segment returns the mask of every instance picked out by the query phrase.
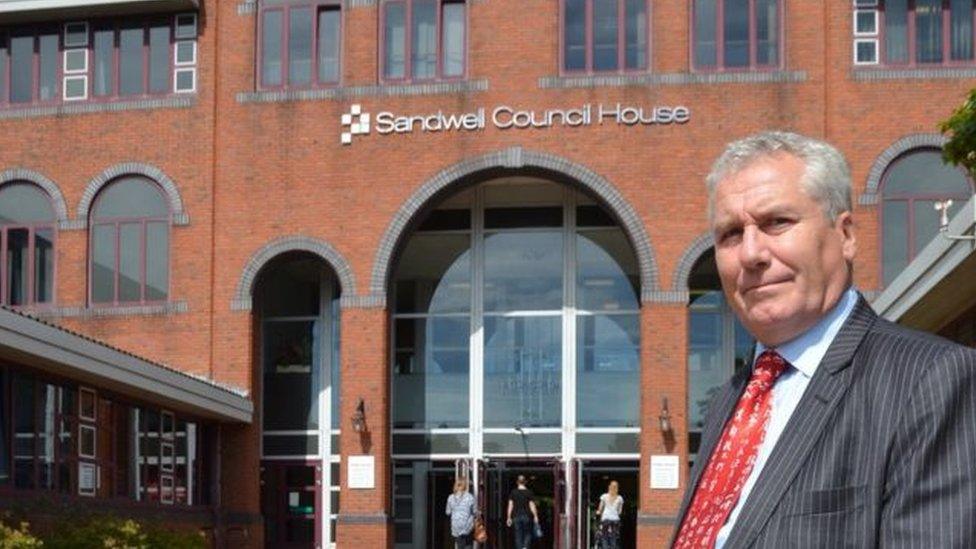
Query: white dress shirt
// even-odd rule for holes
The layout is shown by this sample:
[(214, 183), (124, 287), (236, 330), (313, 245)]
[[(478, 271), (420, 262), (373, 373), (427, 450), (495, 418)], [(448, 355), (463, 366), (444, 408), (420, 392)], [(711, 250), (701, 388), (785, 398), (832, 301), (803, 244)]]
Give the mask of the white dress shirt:
[[(815, 326), (796, 338), (775, 349), (792, 366), (782, 373), (772, 388), (771, 414), (763, 440), (758, 450), (754, 466), (744, 485), (741, 493), (724, 526), (719, 530), (715, 544), (715, 549), (721, 549), (728, 538), (742, 508), (771, 453), (830, 345), (853, 309), (858, 299), (857, 291), (851, 287), (842, 296), (837, 305), (820, 320)], [(754, 360), (766, 349), (764, 345), (757, 343)]]

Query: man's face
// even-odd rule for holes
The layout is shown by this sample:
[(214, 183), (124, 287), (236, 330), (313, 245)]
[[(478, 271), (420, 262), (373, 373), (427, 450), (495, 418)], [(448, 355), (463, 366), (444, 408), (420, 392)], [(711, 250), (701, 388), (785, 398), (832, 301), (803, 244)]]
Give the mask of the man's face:
[(856, 247), (851, 212), (843, 212), (833, 223), (828, 220), (820, 204), (805, 192), (800, 183), (806, 168), (802, 160), (784, 153), (761, 158), (734, 174), (720, 181), (715, 192), (712, 226), (716, 244), (716, 262), (726, 298), (746, 328), (765, 345), (774, 346), (787, 342), (810, 328), (836, 304), (849, 282), (848, 262), (853, 260)]

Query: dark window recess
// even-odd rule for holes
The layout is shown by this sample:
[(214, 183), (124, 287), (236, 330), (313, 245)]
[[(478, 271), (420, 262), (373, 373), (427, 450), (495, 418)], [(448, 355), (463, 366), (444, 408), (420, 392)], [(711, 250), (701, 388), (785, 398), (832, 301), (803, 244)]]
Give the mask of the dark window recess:
[(511, 208), (485, 208), (485, 229), (494, 229), (523, 228), (540, 227), (560, 227), (562, 223), (562, 207), (531, 207), (521, 208), (513, 207)]
[(341, 14), (339, 3), (334, 1), (307, 1), (289, 1), (263, 2), (259, 17), (259, 71), (261, 88), (301, 88), (337, 84), (340, 78)]
[(471, 228), (471, 212), (467, 209), (454, 209), (450, 210), (435, 210), (428, 215), (420, 224), (418, 229), (420, 231), (467, 230)]
[(462, 0), (394, 0), (383, 4), (382, 39), (383, 43), (382, 74), (385, 80), (430, 80), (457, 78), (465, 75), (466, 57), (466, 3)]
[(617, 226), (618, 224), (610, 213), (602, 207), (594, 205), (587, 205), (585, 206), (578, 206), (576, 210), (576, 223), (578, 227), (604, 227)]
[(631, 71), (647, 69), (649, 27), (648, 0), (563, 0), (562, 11), (563, 70), (569, 72), (583, 71), (602, 72)]
[(55, 216), (49, 197), (42, 189), (32, 183), (15, 181), (0, 186), (0, 304), (11, 306), (31, 306), (49, 304), (53, 301)]

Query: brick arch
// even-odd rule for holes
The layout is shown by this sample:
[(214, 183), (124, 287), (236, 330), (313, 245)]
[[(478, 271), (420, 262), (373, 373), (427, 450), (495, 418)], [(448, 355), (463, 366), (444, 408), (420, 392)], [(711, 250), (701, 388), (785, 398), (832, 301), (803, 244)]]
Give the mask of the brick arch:
[(62, 194), (56, 184), (48, 178), (39, 172), (33, 170), (21, 168), (14, 168), (0, 172), (0, 185), (15, 181), (24, 181), (35, 184), (40, 187), (48, 194), (60, 228), (68, 228), (69, 221), (66, 204)]
[(678, 263), (672, 283), (672, 291), (677, 292), (684, 292), (686, 296), (689, 290), (688, 285), (692, 270), (695, 264), (701, 257), (706, 252), (714, 246), (713, 234), (709, 231), (700, 235), (687, 247)]
[(858, 200), (858, 204), (864, 206), (877, 206), (879, 199), (879, 194), (882, 177), (889, 166), (896, 158), (905, 153), (914, 149), (925, 148), (941, 148), (946, 141), (946, 137), (940, 134), (928, 133), (920, 133), (906, 136), (898, 140), (888, 147), (877, 157), (868, 174), (865, 191)]
[(100, 190), (117, 178), (126, 175), (140, 175), (153, 180), (160, 186), (169, 205), (174, 225), (187, 225), (190, 219), (184, 209), (183, 202), (175, 182), (157, 167), (148, 164), (135, 162), (128, 162), (115, 165), (102, 172), (89, 182), (83, 194), (76, 211), (77, 223), (81, 228), (86, 227), (89, 213), (94, 200)]
[(254, 283), (261, 269), (272, 260), (284, 253), (296, 251), (302, 251), (311, 253), (322, 259), (335, 271), (340, 283), (343, 303), (350, 300), (346, 298), (356, 296), (356, 285), (353, 270), (347, 261), (335, 248), (325, 241), (305, 236), (289, 236), (275, 239), (256, 251), (247, 262), (237, 284), (231, 306), (231, 310), (238, 310), (242, 311), (251, 310), (252, 304), (252, 294)]
[(524, 150), (520, 147), (513, 147), (462, 161), (441, 171), (425, 182), (404, 203), (394, 216), (383, 236), (375, 257), (369, 291), (371, 302), (378, 304), (385, 304), (387, 285), (394, 253), (410, 222), (427, 202), (460, 180), (476, 177), (479, 173), (502, 169), (515, 170), (527, 168), (549, 172), (571, 179), (596, 196), (618, 217), (634, 248), (639, 264), (642, 303), (666, 299), (658, 289), (658, 271), (652, 246), (644, 224), (633, 207), (609, 181), (584, 166), (561, 157), (546, 153)]

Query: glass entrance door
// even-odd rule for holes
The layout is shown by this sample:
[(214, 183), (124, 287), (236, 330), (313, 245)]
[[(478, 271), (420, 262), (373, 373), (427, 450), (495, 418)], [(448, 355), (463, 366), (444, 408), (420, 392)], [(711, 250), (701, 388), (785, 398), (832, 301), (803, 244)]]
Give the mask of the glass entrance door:
[(577, 531), (577, 546), (581, 548), (595, 547), (597, 532), (600, 520), (596, 513), (601, 495), (605, 493), (610, 482), (616, 480), (619, 486), (619, 494), (625, 499), (621, 518), (621, 549), (636, 549), (636, 522), (639, 492), (639, 471), (638, 464), (634, 462), (598, 461), (581, 460), (576, 463), (577, 475), (577, 484), (579, 488)]
[(266, 520), (266, 533), (265, 538), (269, 546), (285, 548), (322, 548), (321, 531), (321, 517), (322, 499), (321, 494), (322, 468), (319, 464), (300, 463), (266, 462), (261, 466), (262, 500), (262, 512)]
[(501, 549), (514, 549), (514, 530), (506, 525), (508, 501), (511, 491), (516, 488), (516, 480), (520, 474), (527, 478), (527, 487), (533, 492), (539, 515), (539, 520), (544, 534), (542, 539), (536, 539), (532, 547), (536, 549), (558, 547), (560, 521), (561, 483), (558, 477), (560, 469), (558, 462), (536, 461), (489, 461), (478, 472), (483, 475), (483, 481), (478, 486), (483, 495), (480, 499), (489, 533), (490, 547)]

